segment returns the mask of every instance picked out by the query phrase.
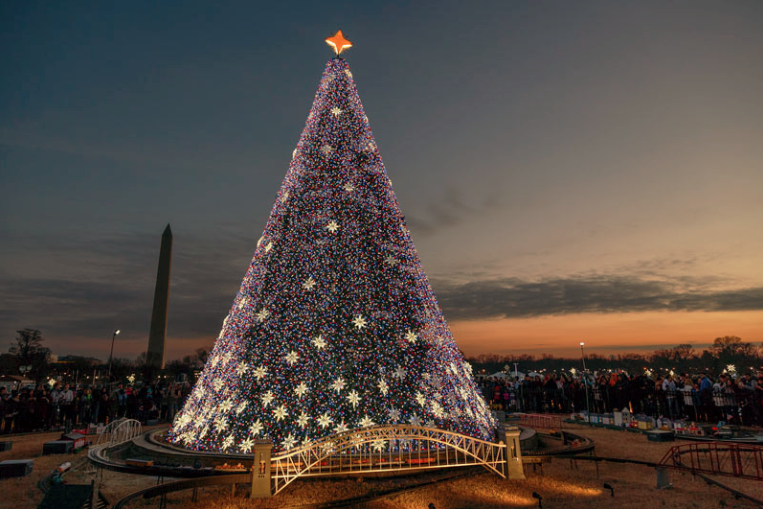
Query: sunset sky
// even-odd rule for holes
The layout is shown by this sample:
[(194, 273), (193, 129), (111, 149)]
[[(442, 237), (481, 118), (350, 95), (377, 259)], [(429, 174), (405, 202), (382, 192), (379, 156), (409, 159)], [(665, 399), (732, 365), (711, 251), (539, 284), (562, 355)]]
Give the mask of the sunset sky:
[(146, 349), (161, 232), (171, 223), (174, 245), (167, 353), (170, 360), (212, 344), (245, 273), (302, 130), (325, 62), (333, 55), (323, 40), (340, 28), (355, 45), (346, 55), (381, 153), (422, 262), (459, 345), (467, 353), (578, 355), (580, 340), (591, 353), (643, 352), (687, 342), (702, 348), (718, 336), (736, 335), (751, 343), (763, 339), (763, 5), (754, 1), (534, 2), (261, 2), (0, 3), (0, 351), (6, 351), (19, 328), (40, 328), (54, 353), (107, 357), (113, 330), (119, 328), (116, 357), (134, 357)]

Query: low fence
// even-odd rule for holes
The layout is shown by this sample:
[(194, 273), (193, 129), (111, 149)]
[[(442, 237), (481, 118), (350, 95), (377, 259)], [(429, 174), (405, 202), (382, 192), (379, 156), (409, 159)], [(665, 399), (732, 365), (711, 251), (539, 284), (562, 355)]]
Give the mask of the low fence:
[(694, 421), (709, 422), (723, 421), (743, 425), (763, 425), (763, 394), (756, 394), (762, 391), (750, 390), (738, 393), (702, 392), (692, 390), (663, 391), (648, 387), (617, 387), (613, 388), (589, 387), (587, 392), (582, 386), (575, 388), (552, 389), (545, 387), (520, 385), (519, 389), (500, 387), (500, 398), (495, 397), (493, 385), (484, 388), (486, 398), (494, 409), (501, 409), (508, 412), (539, 413), (555, 413), (564, 414), (585, 410), (598, 413), (610, 413), (616, 410), (627, 408), (633, 413), (673, 419), (686, 418)]

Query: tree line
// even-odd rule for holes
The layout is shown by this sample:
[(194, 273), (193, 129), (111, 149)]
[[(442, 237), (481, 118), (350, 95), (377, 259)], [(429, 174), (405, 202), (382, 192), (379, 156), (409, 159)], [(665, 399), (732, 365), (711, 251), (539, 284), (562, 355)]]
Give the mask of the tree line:
[[(585, 351), (586, 368), (592, 371), (599, 371), (607, 369), (621, 369), (631, 373), (646, 370), (672, 370), (677, 373), (692, 373), (707, 371), (718, 374), (732, 369), (739, 373), (763, 370), (763, 345), (756, 345), (743, 341), (739, 336), (725, 336), (716, 338), (708, 349), (698, 350), (689, 344), (682, 344), (669, 348), (661, 349), (645, 354), (629, 353), (605, 356)], [(510, 373), (514, 371), (514, 362), (518, 365), (517, 369), (523, 372), (545, 370), (555, 371), (582, 370), (582, 361), (581, 356), (566, 358), (543, 353), (540, 357), (525, 354), (517, 355), (483, 354), (466, 358), (471, 363), (475, 373), (483, 373), (489, 374), (505, 370)]]

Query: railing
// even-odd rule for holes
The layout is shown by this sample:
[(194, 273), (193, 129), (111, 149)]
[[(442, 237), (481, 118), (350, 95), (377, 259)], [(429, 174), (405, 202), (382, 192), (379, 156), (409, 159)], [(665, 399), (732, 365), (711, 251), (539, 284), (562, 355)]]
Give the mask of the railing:
[(554, 430), (561, 430), (563, 426), (563, 423), (561, 415), (549, 414), (519, 414), (521, 425), (537, 429)]
[(711, 443), (692, 444), (673, 446), (665, 455), (657, 467), (670, 467), (694, 473), (729, 476), (760, 481), (763, 480), (763, 447), (759, 446), (710, 442)]
[(667, 391), (656, 390), (652, 384), (645, 386), (603, 387), (599, 386), (589, 387), (587, 395), (583, 386), (567, 387), (563, 389), (542, 387), (535, 385), (522, 385), (518, 388), (506, 388), (501, 386), (500, 398), (495, 399), (493, 385), (484, 388), (486, 398), (493, 408), (497, 407), (508, 412), (539, 413), (543, 412), (564, 414), (588, 409), (592, 412), (601, 413), (608, 413), (628, 407), (634, 414), (644, 414), (656, 417), (662, 416), (672, 419), (687, 418), (693, 421), (710, 422), (727, 421), (735, 424), (752, 425), (763, 425), (763, 401), (751, 391), (737, 393), (723, 392), (671, 390)]
[(494, 443), (444, 430), (407, 425), (377, 426), (331, 436), (305, 445), (272, 459), (271, 464), (272, 495), (278, 493), (298, 477), (321, 476), (349, 473), (418, 470), (479, 465), (505, 478), (506, 446), (503, 442)]

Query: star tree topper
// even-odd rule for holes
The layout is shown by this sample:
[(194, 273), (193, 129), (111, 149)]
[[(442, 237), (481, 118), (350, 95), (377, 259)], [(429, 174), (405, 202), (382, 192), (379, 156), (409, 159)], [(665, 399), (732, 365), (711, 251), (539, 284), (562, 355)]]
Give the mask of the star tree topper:
[(336, 54), (337, 55), (341, 54), (344, 50), (352, 47), (352, 43), (348, 40), (344, 38), (341, 30), (338, 30), (335, 35), (324, 40), (326, 43), (333, 48)]

